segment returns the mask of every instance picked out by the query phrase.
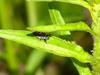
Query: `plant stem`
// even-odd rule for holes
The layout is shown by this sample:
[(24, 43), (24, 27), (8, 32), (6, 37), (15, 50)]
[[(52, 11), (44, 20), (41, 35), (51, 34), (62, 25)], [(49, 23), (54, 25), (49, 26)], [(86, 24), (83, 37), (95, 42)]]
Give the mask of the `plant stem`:
[[(9, 29), (9, 28), (13, 28), (13, 26), (12, 26), (12, 20), (14, 20), (12, 19), (12, 13), (11, 12), (12, 12), (12, 9), (9, 9), (9, 3), (8, 6), (7, 6), (7, 4), (5, 0), (2, 0), (0, 1), (0, 19), (1, 19), (1, 28), (3, 28), (3, 29)], [(14, 43), (12, 43), (12, 42), (7, 40), (5, 41), (5, 44), (6, 46), (5, 46), (6, 54), (5, 55), (6, 55), (6, 60), (7, 60), (7, 62), (10, 68), (12, 71), (15, 71), (18, 70), (18, 63), (17, 64), (16, 53), (15, 53), (15, 46)], [(10, 6), (10, 8), (13, 6)], [(11, 5), (11, 4), (10, 4)], [(7, 6), (7, 7), (6, 6)]]
[(100, 37), (96, 37), (95, 40), (94, 44), (95, 44), (94, 50), (95, 50), (93, 54), (94, 58), (93, 65), (93, 71), (94, 75), (100, 75)]
[(46, 55), (46, 53), (45, 52), (41, 52), (37, 50), (36, 50), (32, 52), (29, 58), (25, 69), (26, 73), (31, 74), (33, 73), (34, 74), (36, 70), (43, 60)]
[(96, 34), (96, 36), (94, 36), (94, 50), (93, 57), (94, 57), (92, 65), (93, 65), (93, 74), (96, 75), (100, 75), (100, 17), (99, 19), (100, 8), (98, 12), (98, 10), (99, 6), (98, 8), (97, 5), (98, 4), (94, 5), (94, 8), (92, 12), (95, 14), (93, 16), (95, 17), (95, 21), (93, 21), (93, 25), (92, 26), (93, 30)]
[(37, 20), (36, 7), (36, 2), (35, 2), (31, 0), (27, 1), (29, 0), (26, 0), (27, 15), (29, 16), (27, 16), (28, 18), (28, 25), (31, 26), (36, 25), (37, 24)]
[[(32, 51), (32, 52), (29, 58), (25, 67), (25, 72), (26, 74), (30, 74), (34, 73), (34, 75), (37, 68), (41, 63), (45, 57), (47, 53), (38, 51), (36, 50), (37, 51)], [(26, 1), (27, 12), (28, 18), (28, 25), (31, 26), (38, 24), (37, 23), (36, 9), (36, 3), (34, 1), (30, 0), (29, 1), (27, 0)]]

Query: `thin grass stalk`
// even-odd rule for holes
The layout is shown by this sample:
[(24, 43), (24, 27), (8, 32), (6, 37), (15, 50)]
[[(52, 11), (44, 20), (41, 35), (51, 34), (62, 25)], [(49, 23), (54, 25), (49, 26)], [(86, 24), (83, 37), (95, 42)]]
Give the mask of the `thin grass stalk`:
[[(36, 50), (37, 51), (32, 51), (32, 53), (31, 53), (26, 65), (25, 70), (26, 73), (29, 74), (35, 74), (35, 72), (38, 67), (44, 59), (46, 55), (46, 53), (45, 52), (41, 52)], [(37, 24), (37, 17), (36, 14), (37, 16), (36, 11), (36, 3), (34, 1), (30, 0), (28, 0), (30, 1), (26, 0), (26, 4), (28, 19), (28, 26), (32, 26)]]
[[(12, 16), (12, 6), (10, 3), (11, 6), (9, 6), (5, 0), (1, 0), (0, 3), (0, 13), (1, 27), (3, 29), (12, 29), (13, 28), (12, 23), (12, 19), (13, 21)], [(5, 55), (6, 59), (6, 60), (10, 69), (12, 72), (18, 70), (18, 65), (16, 55), (15, 46), (13, 42), (6, 40), (5, 41), (5, 47), (4, 45), (6, 53)], [(7, 7), (7, 5), (8, 5), (8, 6)], [(9, 8), (10, 8), (10, 9), (9, 10)]]

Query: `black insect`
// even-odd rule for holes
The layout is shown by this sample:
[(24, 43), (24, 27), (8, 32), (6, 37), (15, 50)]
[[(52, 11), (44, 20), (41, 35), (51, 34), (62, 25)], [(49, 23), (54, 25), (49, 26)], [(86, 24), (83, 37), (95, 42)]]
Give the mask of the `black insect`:
[(43, 40), (46, 42), (47, 39), (48, 41), (50, 34), (47, 34), (43, 32), (34, 31), (34, 33), (33, 31), (30, 35), (29, 33), (28, 36), (36, 36), (38, 39)]

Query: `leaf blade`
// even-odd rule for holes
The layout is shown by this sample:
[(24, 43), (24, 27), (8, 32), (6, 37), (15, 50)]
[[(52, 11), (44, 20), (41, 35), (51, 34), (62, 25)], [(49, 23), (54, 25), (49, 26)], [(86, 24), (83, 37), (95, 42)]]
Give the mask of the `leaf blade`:
[[(80, 47), (78, 45), (76, 48), (76, 45), (74, 43), (72, 44), (68, 42), (62, 40), (62, 39), (52, 36), (47, 40), (47, 43), (43, 42), (45, 41), (40, 40), (35, 37), (30, 37), (25, 35), (30, 32), (28, 31), (22, 31), (19, 33), (17, 33), (17, 31), (20, 32), (17, 30), (12, 31), (14, 30), (9, 31), (11, 30), (0, 30), (0, 37), (14, 41), (18, 42), (25, 45), (29, 46), (33, 48), (40, 49), (46, 52), (48, 52), (59, 56), (68, 57), (73, 57), (77, 59), (82, 62), (91, 62), (91, 55), (90, 55), (86, 52)], [(58, 44), (55, 43), (54, 42), (52, 43), (53, 40), (56, 40), (58, 43)], [(59, 45), (60, 42), (62, 44), (65, 46), (67, 47), (62, 47), (64, 46)], [(79, 54), (80, 51), (81, 54)], [(13, 33), (14, 32), (16, 33)], [(23, 34), (24, 33), (26, 34)], [(74, 50), (76, 51), (73, 51)]]
[(56, 1), (58, 2), (62, 2), (69, 3), (79, 5), (89, 9), (91, 8), (89, 4), (87, 4), (89, 3), (83, 0), (33, 0), (37, 2), (43, 1), (52, 2)]
[(26, 29), (33, 31), (47, 32), (51, 32), (60, 31), (84, 31), (89, 32), (94, 35), (96, 34), (88, 27), (88, 25), (83, 22), (77, 22), (75, 23), (59, 24), (58, 26), (58, 24), (56, 25), (52, 25), (42, 26), (37, 26), (29, 27)]
[[(61, 12), (55, 9), (49, 9), (49, 13), (53, 24), (57, 24), (57, 25), (61, 24), (65, 24), (64, 20), (61, 14), (59, 13)], [(68, 35), (72, 34), (68, 31), (57, 31), (59, 32), (54, 32), (54, 34), (61, 35)]]
[(79, 75), (92, 75), (92, 72), (91, 72), (87, 63), (82, 63), (74, 59), (72, 59), (73, 63), (77, 69), (79, 73)]

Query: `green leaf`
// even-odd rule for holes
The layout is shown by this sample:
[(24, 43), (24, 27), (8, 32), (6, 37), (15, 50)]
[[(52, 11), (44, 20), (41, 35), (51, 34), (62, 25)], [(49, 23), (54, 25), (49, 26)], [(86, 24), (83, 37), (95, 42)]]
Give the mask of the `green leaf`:
[[(28, 75), (31, 73), (33, 73), (36, 69), (43, 61), (43, 60), (45, 57), (47, 53), (48, 52), (38, 51), (40, 50), (36, 50), (34, 51), (30, 54), (29, 58), (25, 67), (25, 73)], [(38, 59), (39, 59), (39, 60), (38, 61)]]
[(75, 44), (76, 43), (70, 42), (66, 42), (66, 41), (59, 38), (53, 36), (49, 37), (49, 38), (45, 43), (44, 40), (41, 40), (35, 37), (28, 36), (26, 35), (30, 33), (30, 31), (26, 31), (22, 30), (24, 31), (18, 30), (0, 30), (0, 37), (14, 41), (18, 42), (25, 45), (35, 48), (40, 50), (41, 49), (43, 51), (51, 53), (59, 56), (68, 57), (73, 57), (79, 60), (79, 61), (87, 63), (87, 62), (91, 62), (91, 55), (84, 51), (80, 46)]
[(100, 4), (100, 0), (96, 0), (94, 1), (98, 4)]
[(39, 2), (38, 1), (40, 2), (41, 1), (54, 2), (52, 1), (63, 2), (67, 3), (76, 4), (82, 6), (89, 9), (92, 8), (90, 6), (86, 1), (82, 0), (32, 0), (35, 1)]
[[(82, 74), (87, 75), (91, 75), (90, 69), (89, 68), (87, 64), (86, 63), (82, 63), (76, 60), (77, 59), (72, 59), (73, 63), (77, 69), (80, 75), (84, 75)], [(61, 24), (65, 24), (65, 23), (62, 17), (61, 16), (60, 12), (57, 10), (53, 9), (49, 9), (49, 12), (52, 20), (54, 24), (59, 24), (57, 25)], [(63, 44), (63, 45), (60, 43), (55, 42), (58, 43), (56, 44), (62, 47), (66, 48), (66, 45)], [(76, 46), (74, 47), (76, 47), (79, 46), (74, 43)], [(68, 44), (67, 48), (69, 46)], [(63, 30), (62, 32), (64, 32)], [(57, 37), (56, 39), (58, 39)], [(55, 39), (54, 41), (56, 41)], [(69, 43), (71, 43), (70, 41)], [(59, 31), (58, 30), (58, 32), (59, 32)], [(62, 39), (62, 41), (63, 41), (63, 40)], [(67, 42), (68, 42), (68, 41), (67, 40)], [(73, 50), (73, 49), (72, 48), (72, 50)]]
[(59, 24), (57, 25), (61, 24), (65, 24), (65, 23), (59, 11), (55, 9), (49, 9), (50, 16), (53, 23), (54, 24)]
[[(53, 24), (57, 24), (57, 25), (61, 24), (65, 24), (64, 20), (63, 19), (63, 18), (58, 10), (53, 9), (49, 9), (50, 16), (53, 23)], [(60, 31), (58, 32), (54, 32), (54, 34), (59, 35), (68, 35), (72, 34), (68, 31)]]
[(36, 31), (45, 32), (49, 32), (62, 31), (84, 31), (89, 32), (94, 35), (96, 34), (88, 27), (88, 25), (83, 22), (77, 22), (75, 23), (69, 23), (62, 25), (64, 24), (58, 24), (60, 25), (56, 24), (58, 25), (54, 25), (40, 26), (36, 26), (28, 27), (27, 29), (31, 30), (32, 31)]
[(77, 69), (79, 73), (79, 75), (92, 75), (92, 74), (89, 68), (88, 64), (84, 63), (82, 63), (74, 59), (72, 59), (73, 63)]

